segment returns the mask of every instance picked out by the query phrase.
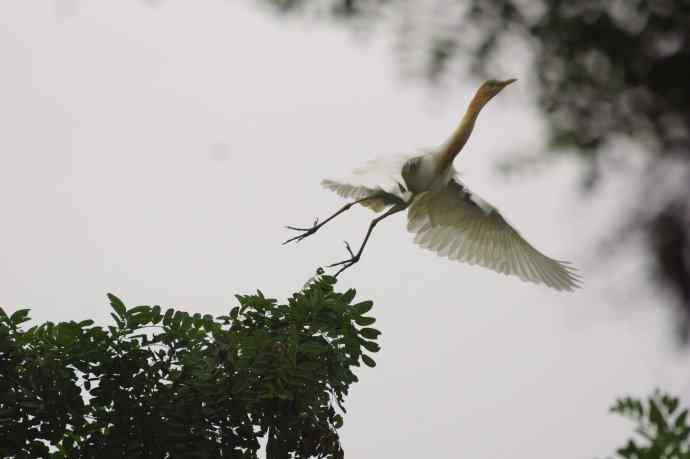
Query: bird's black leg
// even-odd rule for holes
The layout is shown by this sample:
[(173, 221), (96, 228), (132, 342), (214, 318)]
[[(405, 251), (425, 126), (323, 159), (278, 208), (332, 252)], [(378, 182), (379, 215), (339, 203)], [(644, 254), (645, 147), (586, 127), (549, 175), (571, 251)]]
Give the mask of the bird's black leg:
[(333, 214), (320, 223), (317, 218), (311, 227), (306, 228), (302, 228), (290, 226), (285, 227), (291, 230), (300, 232), (302, 233), (289, 239), (283, 242), (283, 245), (287, 244), (293, 241), (299, 242), (303, 239), (315, 233), (319, 229), (327, 223), (342, 213), (350, 209), (353, 205), (375, 198), (375, 196), (368, 197), (351, 202), (345, 205)]
[(348, 268), (358, 262), (375, 226), (382, 220), (394, 214), (405, 210), (409, 205), (409, 203), (400, 203), (395, 205), (382, 215), (373, 219), (369, 226), (363, 241), (357, 253), (353, 252), (348, 242), (345, 242), (346, 248), (350, 255), (349, 259), (328, 265), (331, 267), (342, 266), (336, 273), (335, 276), (336, 277)]

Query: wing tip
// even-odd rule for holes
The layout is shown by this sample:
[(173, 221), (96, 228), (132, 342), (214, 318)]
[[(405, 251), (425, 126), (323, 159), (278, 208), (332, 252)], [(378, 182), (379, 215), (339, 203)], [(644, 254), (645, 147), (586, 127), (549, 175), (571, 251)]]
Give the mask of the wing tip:
[(322, 181), (321, 179), (320, 185), (325, 188), (332, 189), (330, 188), (334, 187), (338, 186), (338, 183), (332, 180), (328, 179), (323, 179)]

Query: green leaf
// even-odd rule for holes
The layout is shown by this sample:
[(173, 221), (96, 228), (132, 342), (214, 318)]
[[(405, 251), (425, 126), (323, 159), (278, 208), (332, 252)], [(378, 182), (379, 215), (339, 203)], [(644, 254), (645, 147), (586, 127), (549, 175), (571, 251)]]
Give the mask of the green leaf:
[(326, 284), (331, 285), (332, 285), (336, 284), (337, 280), (337, 278), (333, 276), (329, 275), (323, 275), (321, 278)]
[(166, 310), (166, 311), (163, 318), (163, 322), (164, 326), (170, 326), (171, 322), (171, 320), (175, 311), (171, 308), (170, 308)]
[(50, 451), (47, 445), (37, 440), (32, 440), (29, 446), (30, 451), (34, 457), (49, 457), (49, 453)]
[(668, 396), (669, 395), (664, 395), (662, 398), (662, 402), (666, 407), (669, 414), (673, 414), (677, 408), (679, 403), (679, 401), (677, 398)]
[(690, 427), (686, 426), (681, 427), (681, 431), (678, 436), (679, 441), (684, 442), (686, 442), (690, 436)]
[(118, 328), (123, 328), (125, 324), (115, 313), (110, 313), (111, 316), (114, 320), (118, 326)]
[(245, 375), (237, 375), (234, 379), (232, 383), (231, 389), (231, 393), (235, 394), (243, 392), (247, 388), (249, 387), (250, 383), (249, 378)]
[(382, 333), (378, 330), (373, 328), (363, 328), (359, 330), (359, 334), (363, 337), (367, 339), (375, 340)]
[(143, 312), (148, 312), (151, 310), (150, 306), (142, 305), (129, 309), (126, 313), (126, 316), (130, 317), (139, 314)]
[(630, 459), (634, 457), (639, 457), (639, 450), (637, 446), (633, 440), (629, 440), (626, 446), (617, 450), (617, 453), (622, 457), (626, 459)]
[(191, 326), (193, 321), (192, 316), (185, 312), (181, 312), (181, 318), (180, 329), (183, 330), (188, 330)]
[(136, 328), (144, 324), (151, 322), (152, 316), (150, 309), (146, 306), (147, 310), (141, 310), (136, 314), (130, 314), (131, 309), (127, 314), (128, 318), (128, 326), (131, 328)]
[(20, 406), (30, 409), (42, 409), (44, 405), (44, 404), (38, 401), (32, 400), (23, 400), (19, 402)]
[(21, 309), (16, 311), (15, 311), (10, 318), (10, 322), (15, 325), (18, 325), (26, 321), (30, 320), (28, 316), (30, 310), (28, 309)]
[(304, 342), (299, 347), (299, 351), (306, 354), (312, 354), (316, 355), (328, 352), (329, 348), (327, 345), (320, 344), (312, 342)]
[(676, 428), (679, 428), (685, 425), (688, 413), (688, 409), (685, 409), (680, 413), (676, 419), (674, 424)]
[(375, 367), (376, 365), (376, 363), (372, 358), (365, 354), (362, 354), (361, 359), (362, 357), (362, 361), (368, 366), (371, 367)]
[(356, 304), (352, 306), (352, 310), (353, 314), (358, 315), (362, 315), (366, 313), (370, 310), (371, 310), (373, 306), (373, 302), (371, 301), (365, 301)]
[(193, 324), (195, 328), (201, 328), (203, 324), (202, 316), (201, 314), (197, 312), (198, 313), (194, 313), (192, 317)]
[(74, 441), (71, 437), (67, 436), (62, 440), (62, 447), (68, 450), (70, 450), (72, 449), (74, 445)]
[(376, 319), (371, 317), (363, 317), (362, 316), (355, 318), (356, 325), (362, 326), (366, 326), (371, 325), (375, 323)]
[(342, 296), (341, 301), (345, 304), (350, 304), (351, 302), (354, 298), (357, 292), (353, 289), (348, 289)]
[(380, 347), (378, 343), (372, 341), (360, 340), (360, 344), (367, 350), (370, 352), (375, 353), (379, 351)]
[(57, 325), (57, 330), (58, 342), (63, 345), (66, 345), (73, 341), (77, 334), (77, 330), (71, 323), (63, 322)]
[(315, 361), (307, 361), (300, 363), (299, 368), (299, 369), (305, 372), (312, 372), (321, 368), (322, 366), (321, 364)]
[(213, 317), (209, 314), (205, 314), (202, 319), (203, 323), (203, 327), (207, 330), (212, 330), (214, 329), (216, 325)]
[(153, 324), (157, 324), (161, 322), (162, 318), (161, 312), (161, 308), (159, 305), (155, 305), (152, 309), (151, 311), (152, 315), (152, 322)]
[(126, 311), (126, 307), (120, 299), (114, 295), (109, 292), (107, 295), (110, 301), (110, 304), (112, 308), (119, 317), (123, 319), (125, 318)]
[(636, 418), (638, 419), (642, 417), (643, 413), (643, 409), (641, 401), (628, 397), (618, 399), (614, 405), (610, 408), (610, 412), (619, 414), (624, 416)]
[(666, 423), (662, 414), (654, 399), (649, 399), (649, 418), (652, 423), (656, 426), (658, 430), (662, 432), (666, 431), (667, 427)]

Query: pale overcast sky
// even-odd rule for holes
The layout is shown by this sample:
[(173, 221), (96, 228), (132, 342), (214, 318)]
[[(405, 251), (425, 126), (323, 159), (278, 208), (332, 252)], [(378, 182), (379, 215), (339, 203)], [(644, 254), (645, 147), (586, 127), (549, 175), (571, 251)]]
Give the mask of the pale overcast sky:
[[(232, 294), (261, 290), (280, 299), (301, 287), (317, 266), (344, 258), (343, 239), (358, 244), (372, 214), (356, 208), (313, 237), (296, 246), (282, 246), (286, 224), (304, 225), (337, 209), (344, 201), (319, 187), (320, 180), (356, 168), (371, 159), (440, 143), (454, 127), (478, 83), (469, 79), (440, 97), (419, 85), (402, 82), (389, 45), (377, 37), (365, 45), (339, 27), (299, 20), (283, 20), (243, 1), (169, 2), (82, 0), (45, 1), (27, 0), (0, 3), (0, 200), (1, 210), (0, 305), (11, 311), (21, 306), (31, 307), (34, 320), (109, 319), (106, 292), (116, 293), (128, 304), (155, 304), (220, 315), (236, 304)], [(401, 214), (378, 226), (362, 263), (342, 275), (341, 287), (357, 287), (360, 297), (374, 300), (383, 349), (376, 368), (359, 370), (361, 381), (351, 390), (342, 438), (348, 458), (487, 458), (514, 457), (579, 459), (605, 456), (622, 443), (632, 426), (606, 413), (615, 397), (626, 394), (645, 395), (657, 385), (675, 392), (688, 391), (690, 371), (670, 340), (670, 319), (647, 279), (643, 253), (636, 248), (605, 264), (594, 256), (597, 242), (614, 230), (627, 184), (614, 174), (599, 195), (584, 201), (577, 192), (579, 165), (567, 158), (534, 176), (508, 180), (496, 173), (495, 162), (516, 153), (539, 151), (544, 128), (531, 102), (525, 69), (517, 82), (487, 106), (465, 151), (456, 163), (468, 184), (502, 211), (521, 232), (549, 255), (575, 262), (584, 273), (585, 290), (568, 295), (443, 259), (414, 246)]]

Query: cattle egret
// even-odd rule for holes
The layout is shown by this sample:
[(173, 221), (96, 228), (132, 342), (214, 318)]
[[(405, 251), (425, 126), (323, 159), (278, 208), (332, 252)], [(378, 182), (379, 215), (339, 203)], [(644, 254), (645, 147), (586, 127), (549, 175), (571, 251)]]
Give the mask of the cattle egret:
[[(321, 222), (317, 221), (309, 228), (287, 227), (301, 233), (283, 243), (299, 241), (313, 234), (324, 225), (357, 203), (376, 212), (386, 211), (371, 221), (362, 243), (356, 254), (346, 242), (349, 258), (328, 266), (339, 267), (336, 276), (359, 261), (375, 226), (382, 220), (408, 208), (407, 230), (415, 234), (414, 243), (449, 259), (484, 267), (505, 275), (515, 275), (524, 281), (542, 284), (557, 290), (571, 291), (580, 286), (581, 280), (570, 263), (549, 258), (533, 247), (503, 218), (496, 208), (469, 190), (458, 177), (452, 163), (468, 140), (480, 111), (500, 90), (517, 80), (509, 79), (503, 81), (491, 80), (484, 82), (476, 92), (458, 126), (447, 141), (439, 147), (419, 154), (385, 160), (373, 160), (366, 167), (354, 171), (355, 180), (348, 182), (329, 180), (322, 181), (323, 186), (352, 201)], [(365, 182), (372, 177), (377, 177), (376, 182)]]

